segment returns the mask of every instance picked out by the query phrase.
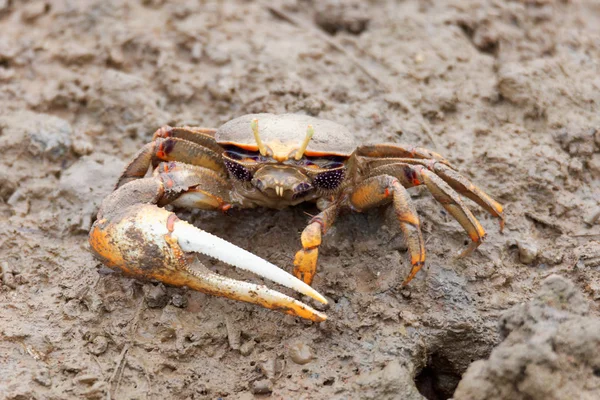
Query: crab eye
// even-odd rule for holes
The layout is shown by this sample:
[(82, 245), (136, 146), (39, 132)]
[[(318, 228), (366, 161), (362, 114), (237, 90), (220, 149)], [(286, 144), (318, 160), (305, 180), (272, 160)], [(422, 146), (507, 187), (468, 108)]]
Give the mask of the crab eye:
[(226, 167), (231, 174), (237, 179), (243, 181), (250, 181), (252, 178), (252, 174), (249, 169), (240, 164), (228, 160), (224, 160)]
[(313, 180), (314, 185), (320, 188), (328, 190), (332, 190), (336, 188), (340, 185), (343, 180), (345, 176), (345, 170), (342, 168), (337, 169), (321, 173), (315, 176)]

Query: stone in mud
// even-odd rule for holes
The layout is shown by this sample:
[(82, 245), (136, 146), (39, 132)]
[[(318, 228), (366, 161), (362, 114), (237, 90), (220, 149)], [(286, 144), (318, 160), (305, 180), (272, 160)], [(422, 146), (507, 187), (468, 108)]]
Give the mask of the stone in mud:
[(153, 285), (149, 285), (145, 285), (144, 288), (145, 299), (147, 304), (149, 308), (163, 308), (167, 305), (169, 301), (169, 296), (163, 284)]
[(541, 289), (536, 298), (528, 303), (519, 305), (506, 312), (501, 319), (500, 330), (505, 339), (498, 347), (493, 350), (489, 359), (476, 361), (467, 370), (454, 395), (454, 400), (504, 399), (525, 400), (543, 400), (576, 399), (590, 400), (600, 398), (600, 380), (597, 375), (600, 368), (600, 320), (589, 316), (589, 307), (585, 299), (569, 280), (553, 274), (544, 281)]
[(424, 398), (419, 392), (414, 382), (412, 374), (409, 368), (395, 360), (390, 362), (382, 369), (376, 369), (370, 372), (364, 373), (359, 376), (354, 386), (358, 398), (367, 399), (389, 399), (393, 398), (409, 400), (423, 400)]
[(297, 364), (303, 365), (308, 363), (314, 359), (314, 354), (311, 348), (305, 342), (299, 342), (292, 345), (289, 350), (289, 355), (292, 361)]
[(51, 115), (31, 112), (32, 111), (20, 111), (8, 116), (0, 116), (0, 145), (5, 151), (12, 148), (18, 149), (20, 154), (24, 149), (33, 156), (41, 156), (46, 157), (52, 160), (57, 160), (62, 158), (68, 153), (71, 143), (73, 131), (71, 125), (66, 121), (62, 119)]

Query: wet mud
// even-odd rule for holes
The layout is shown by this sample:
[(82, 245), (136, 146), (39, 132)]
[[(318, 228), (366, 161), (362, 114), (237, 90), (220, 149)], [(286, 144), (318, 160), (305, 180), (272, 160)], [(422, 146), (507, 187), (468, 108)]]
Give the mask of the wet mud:
[[(307, 1), (175, 1), (153, 0), (22, 1), (0, 0), (0, 355), (0, 399), (255, 399), (507, 399), (598, 398), (600, 389), (597, 354), (600, 295), (600, 226), (593, 218), (600, 205), (600, 27), (600, 5), (592, 0)], [(410, 269), (404, 240), (389, 208), (342, 215), (324, 238), (314, 287), (329, 298), (328, 321), (316, 324), (243, 303), (127, 278), (102, 266), (91, 254), (86, 237), (102, 199), (111, 191), (124, 166), (161, 125), (217, 126), (237, 116), (254, 112), (299, 113), (330, 119), (346, 126), (361, 143), (402, 142), (435, 150), (506, 207), (506, 228), (500, 234), (497, 220), (466, 200), (488, 233), (486, 241), (469, 258), (456, 258), (470, 238), (424, 189), (410, 189), (423, 226), (428, 262), (408, 288), (399, 286)], [(301, 233), (316, 208), (311, 204), (283, 210), (230, 210), (229, 215), (178, 209), (177, 215), (290, 271)], [(236, 278), (261, 283), (256, 277), (204, 259), (212, 270)]]

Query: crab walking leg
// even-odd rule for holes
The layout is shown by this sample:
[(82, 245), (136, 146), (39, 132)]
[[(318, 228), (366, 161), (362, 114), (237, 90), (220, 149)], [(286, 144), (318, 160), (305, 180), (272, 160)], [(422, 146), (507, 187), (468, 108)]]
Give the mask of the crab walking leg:
[(470, 245), (460, 254), (460, 257), (465, 257), (472, 253), (483, 241), (486, 235), (485, 231), (479, 222), (463, 202), (459, 195), (444, 181), (434, 173), (420, 166), (419, 171), (426, 186), (434, 197), (460, 224), (470, 237), (472, 241)]
[[(472, 200), (489, 213), (494, 216), (500, 219), (500, 232), (504, 227), (504, 221), (503, 206), (492, 198), (455, 170), (442, 163), (432, 160), (424, 160), (405, 158), (392, 158), (388, 159), (368, 160), (368, 164), (371, 169), (369, 176), (375, 176), (393, 171), (390, 174), (399, 178), (405, 187), (413, 186), (421, 182), (407, 186), (404, 182), (405, 179), (411, 179), (411, 175), (415, 175), (414, 166), (419, 165), (425, 167), (436, 174), (452, 187), (456, 192)], [(404, 171), (398, 175), (398, 165)]]
[(208, 168), (217, 172), (224, 176), (227, 176), (227, 172), (219, 154), (207, 148), (192, 142), (178, 138), (168, 137), (170, 138), (158, 138), (152, 142), (147, 144), (135, 155), (133, 159), (126, 167), (117, 183), (116, 188), (123, 186), (124, 184), (136, 179), (143, 178), (146, 174), (150, 165), (156, 166), (159, 161), (178, 161), (184, 163), (201, 166)]
[(358, 211), (362, 211), (366, 209), (392, 202), (401, 229), (406, 239), (411, 261), (411, 271), (403, 283), (406, 286), (423, 266), (425, 262), (425, 248), (420, 226), (420, 222), (413, 203), (407, 190), (402, 186), (397, 178), (389, 175), (382, 175), (369, 178), (360, 184), (358, 186), (351, 195), (349, 199), (351, 207)]
[(164, 192), (157, 204), (160, 206), (171, 204), (177, 207), (195, 208), (206, 210), (218, 210), (225, 211), (232, 207), (228, 202), (229, 194), (231, 186), (227, 180), (214, 171), (207, 168), (172, 161), (159, 164), (155, 170), (153, 176), (163, 182)]
[(366, 145), (360, 146), (357, 150), (358, 156), (371, 157), (378, 159), (385, 158), (397, 158), (402, 157), (416, 159), (434, 160), (450, 166), (450, 163), (441, 155), (428, 149), (407, 145), (389, 143), (387, 144), (382, 144)]
[(451, 169), (444, 165), (437, 163), (433, 165), (433, 172), (440, 177), (459, 193), (469, 198), (491, 214), (500, 219), (500, 232), (502, 232), (504, 225), (504, 217), (502, 205), (497, 202), (472, 183), (466, 178), (454, 170)]
[(221, 154), (223, 150), (217, 143), (214, 138), (216, 129), (212, 128), (192, 127), (185, 126), (183, 127), (177, 127), (163, 126), (156, 131), (153, 136), (153, 140), (160, 138), (169, 138), (169, 137), (182, 139), (202, 146), (208, 148), (218, 154)]
[(249, 271), (308, 296), (322, 303), (326, 304), (327, 300), (307, 284), (294, 277), (278, 267), (259, 257), (220, 238), (197, 228), (182, 220), (177, 220), (174, 224), (172, 233), (178, 238), (178, 242), (182, 249), (187, 252), (198, 252), (245, 270)]
[(481, 225), (464, 203), (456, 191), (451, 188), (447, 182), (425, 167), (421, 165), (414, 165), (402, 163), (380, 166), (373, 171), (391, 175), (399, 179), (404, 187), (410, 187), (424, 184), (428, 189), (436, 200), (457, 220), (471, 239), (472, 243), (458, 256), (465, 257), (472, 253), (484, 240), (486, 235), (485, 231)]
[[(405, 187), (410, 187), (425, 184), (428, 189), (437, 201), (456, 219), (471, 238), (472, 242), (459, 256), (464, 257), (472, 253), (484, 240), (486, 235), (485, 231), (481, 225), (464, 203), (456, 191), (445, 181), (429, 169), (421, 165), (413, 165), (402, 163), (397, 163), (378, 167), (374, 171), (391, 175), (397, 177)], [(503, 217), (499, 210), (499, 218)], [(496, 203), (498, 207), (502, 206)], [(464, 181), (468, 182), (465, 177)]]
[(312, 218), (308, 225), (303, 231), (301, 236), (301, 240), (303, 248), (296, 253), (294, 260), (294, 264), (293, 275), (307, 284), (311, 285), (316, 272), (318, 256), (318, 249), (321, 244), (321, 238), (333, 224), (338, 214), (338, 206), (334, 204), (320, 213), (316, 216)]

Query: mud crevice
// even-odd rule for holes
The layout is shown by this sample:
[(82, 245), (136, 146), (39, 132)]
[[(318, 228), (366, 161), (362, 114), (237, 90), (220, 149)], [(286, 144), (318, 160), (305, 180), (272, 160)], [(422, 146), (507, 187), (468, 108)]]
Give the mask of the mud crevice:
[(446, 400), (452, 398), (454, 392), (466, 368), (461, 368), (453, 364), (445, 357), (438, 353), (433, 353), (429, 358), (427, 365), (419, 372), (415, 379), (415, 383), (420, 393), (428, 400)]

